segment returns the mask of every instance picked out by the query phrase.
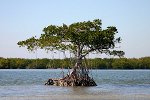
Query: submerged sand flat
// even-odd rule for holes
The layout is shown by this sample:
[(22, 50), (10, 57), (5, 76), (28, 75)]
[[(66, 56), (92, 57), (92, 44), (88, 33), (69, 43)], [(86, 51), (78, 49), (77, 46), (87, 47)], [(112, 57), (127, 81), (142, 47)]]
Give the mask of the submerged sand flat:
[(12, 96), (0, 97), (0, 100), (150, 100), (150, 95), (146, 94), (136, 94), (132, 95), (134, 94), (130, 95), (120, 95), (116, 94), (118, 95), (54, 95), (38, 96)]

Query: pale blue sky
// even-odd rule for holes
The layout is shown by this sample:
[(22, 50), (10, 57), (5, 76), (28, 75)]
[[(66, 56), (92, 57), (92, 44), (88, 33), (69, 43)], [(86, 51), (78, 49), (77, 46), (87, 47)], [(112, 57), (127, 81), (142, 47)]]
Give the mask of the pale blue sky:
[[(146, 56), (150, 56), (150, 0), (0, 0), (0, 57), (12, 57), (31, 58), (35, 58), (35, 53), (30, 53), (24, 48), (19, 48), (17, 44), (18, 41), (26, 39), (33, 36), (40, 36), (43, 28), (51, 24), (58, 25), (62, 25), (62, 23), (70, 24), (74, 22), (91, 20), (96, 19), (102, 19), (103, 27), (104, 29), (108, 26), (116, 26), (118, 30), (118, 36), (121, 36), (123, 40), (120, 49), (124, 50), (126, 54), (125, 57), (131, 58), (135, 57), (137, 58)], [(38, 57), (41, 58), (46, 57), (50, 58), (51, 54), (47, 54), (42, 51), (38, 51)], [(59, 56), (62, 54), (60, 52)]]

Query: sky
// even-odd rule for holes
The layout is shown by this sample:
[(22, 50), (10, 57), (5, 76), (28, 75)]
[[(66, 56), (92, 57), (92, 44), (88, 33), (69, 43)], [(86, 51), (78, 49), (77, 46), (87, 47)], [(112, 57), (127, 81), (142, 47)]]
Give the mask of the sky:
[[(125, 51), (125, 57), (130, 58), (138, 58), (148, 56), (150, 56), (150, 0), (0, 0), (0, 57), (9, 58), (36, 58), (36, 53), (30, 52), (25, 48), (21, 47), (20, 49), (16, 42), (24, 40), (33, 36), (40, 36), (43, 32), (42, 33), (43, 28), (49, 25), (61, 25), (64, 23), (68, 25), (75, 22), (85, 21), (97, 19), (102, 19), (102, 26), (104, 30), (108, 26), (116, 26), (118, 30), (117, 36), (119, 36), (123, 39), (119, 49)], [(37, 50), (37, 57), (40, 58), (51, 58), (53, 53), (47, 53), (43, 50)], [(64, 56), (62, 52), (56, 54), (56, 57)], [(99, 57), (105, 57), (103, 54)]]

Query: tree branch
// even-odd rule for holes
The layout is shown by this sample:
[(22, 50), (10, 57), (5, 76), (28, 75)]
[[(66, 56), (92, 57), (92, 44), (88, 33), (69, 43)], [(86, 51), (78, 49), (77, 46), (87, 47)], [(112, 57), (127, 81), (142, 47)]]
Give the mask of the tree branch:
[(97, 50), (92, 48), (88, 50), (85, 54), (81, 56), (81, 58), (85, 57), (88, 53), (89, 55), (89, 51), (90, 52)]

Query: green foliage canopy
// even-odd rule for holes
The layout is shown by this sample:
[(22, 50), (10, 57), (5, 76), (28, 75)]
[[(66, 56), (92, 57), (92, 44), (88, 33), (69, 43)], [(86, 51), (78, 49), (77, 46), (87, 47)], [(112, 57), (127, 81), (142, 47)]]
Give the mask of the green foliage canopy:
[(84, 57), (91, 52), (104, 53), (110, 55), (123, 56), (124, 54), (124, 52), (115, 50), (116, 44), (121, 42), (121, 38), (115, 38), (117, 31), (116, 27), (112, 26), (107, 27), (106, 29), (102, 29), (102, 24), (101, 20), (97, 19), (96, 19), (92, 21), (87, 21), (74, 23), (70, 25), (63, 24), (62, 26), (51, 25), (47, 27), (46, 26), (43, 30), (44, 33), (38, 38), (34, 37), (32, 37), (26, 40), (18, 42), (19, 47), (24, 46), (22, 47), (26, 46), (28, 50), (34, 51), (36, 48), (46, 49), (44, 50), (68, 50), (75, 54), (75, 56), (79, 56), (79, 58), (83, 58)]
[[(30, 59), (12, 58), (0, 58), (0, 69), (25, 69), (23, 68), (30, 69), (42, 69), (53, 68), (51, 69), (58, 68), (65, 68), (67, 69), (73, 67), (71, 66), (75, 64), (75, 60), (74, 62), (70, 62), (70, 59), (38, 59)], [(150, 57), (144, 57), (142, 58), (116, 58), (110, 59), (106, 58), (102, 59), (101, 58), (87, 59), (88, 62), (88, 66), (87, 66), (90, 70), (90, 68), (95, 69), (150, 69)], [(84, 61), (83, 62), (84, 64)]]

